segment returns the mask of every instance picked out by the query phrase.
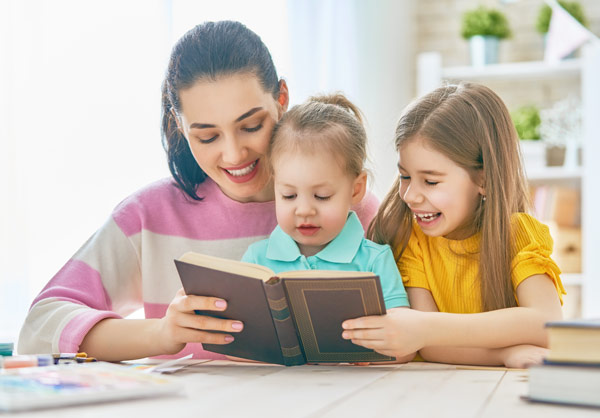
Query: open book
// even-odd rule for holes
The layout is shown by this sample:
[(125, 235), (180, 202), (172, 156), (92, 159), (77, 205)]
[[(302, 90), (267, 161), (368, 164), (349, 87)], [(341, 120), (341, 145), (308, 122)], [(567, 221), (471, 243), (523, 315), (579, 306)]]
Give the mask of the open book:
[(367, 272), (304, 270), (277, 274), (264, 266), (188, 252), (175, 261), (186, 294), (220, 297), (228, 301), (228, 308), (225, 312), (201, 311), (196, 313), (215, 317), (240, 320), (245, 324), (241, 333), (231, 333), (236, 338), (232, 343), (224, 345), (202, 344), (206, 350), (227, 355), (289, 366), (310, 363), (386, 361), (393, 359), (343, 339), (341, 323), (347, 319), (370, 315), (381, 315), (386, 313), (379, 277)]

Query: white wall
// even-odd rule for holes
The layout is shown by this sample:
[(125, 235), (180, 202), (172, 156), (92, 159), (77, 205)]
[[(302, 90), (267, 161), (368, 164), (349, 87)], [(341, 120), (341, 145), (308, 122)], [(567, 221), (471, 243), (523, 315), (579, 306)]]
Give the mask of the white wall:
[(0, 107), (2, 181), (0, 269), (0, 334), (14, 337), (33, 298), (53, 275), (106, 218), (121, 199), (145, 183), (168, 174), (160, 142), (160, 85), (170, 47), (164, 17), (165, 2), (144, 0), (89, 2), (73, 0), (34, 1), (7, 0), (0, 5), (2, 17)]

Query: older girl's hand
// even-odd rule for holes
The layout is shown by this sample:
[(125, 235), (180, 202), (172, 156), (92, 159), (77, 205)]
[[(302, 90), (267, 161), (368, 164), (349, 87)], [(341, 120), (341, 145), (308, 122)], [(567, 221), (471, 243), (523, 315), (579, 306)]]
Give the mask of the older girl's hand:
[(534, 365), (542, 363), (544, 358), (549, 354), (549, 350), (545, 348), (533, 345), (522, 344), (524, 345), (520, 345), (512, 346), (503, 348), (501, 355), (505, 366), (509, 368), (528, 368)]
[(228, 334), (239, 332), (244, 328), (242, 322), (233, 320), (215, 318), (208, 316), (195, 314), (195, 310), (210, 311), (224, 311), (227, 307), (227, 301), (218, 298), (203, 296), (186, 295), (183, 289), (180, 289), (168, 307), (165, 316), (159, 321), (159, 332), (161, 348), (165, 354), (175, 354), (182, 350), (186, 344), (192, 342), (196, 343), (227, 344), (234, 340), (234, 336)]
[(387, 315), (362, 317), (342, 322), (343, 329), (342, 338), (351, 340), (355, 344), (372, 349), (382, 354), (403, 359), (410, 359), (413, 354), (425, 345), (425, 336), (427, 329), (422, 323), (427, 313), (406, 308), (395, 308), (388, 310)]

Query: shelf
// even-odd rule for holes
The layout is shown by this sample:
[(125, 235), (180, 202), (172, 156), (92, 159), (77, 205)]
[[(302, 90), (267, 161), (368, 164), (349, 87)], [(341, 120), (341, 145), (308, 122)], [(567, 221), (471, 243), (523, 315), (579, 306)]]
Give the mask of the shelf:
[(544, 167), (529, 169), (526, 170), (527, 179), (530, 185), (537, 185), (551, 183), (555, 184), (576, 185), (580, 185), (582, 176), (582, 171), (581, 167), (570, 168), (566, 168), (562, 166), (556, 167)]
[(470, 80), (484, 80), (499, 79), (506, 80), (525, 79), (534, 78), (538, 80), (544, 78), (568, 77), (569, 76), (576, 77), (580, 75), (581, 67), (581, 63), (580, 59), (562, 60), (556, 64), (549, 64), (542, 61), (536, 61), (496, 64), (480, 67), (466, 66), (441, 68), (441, 77), (445, 79)]

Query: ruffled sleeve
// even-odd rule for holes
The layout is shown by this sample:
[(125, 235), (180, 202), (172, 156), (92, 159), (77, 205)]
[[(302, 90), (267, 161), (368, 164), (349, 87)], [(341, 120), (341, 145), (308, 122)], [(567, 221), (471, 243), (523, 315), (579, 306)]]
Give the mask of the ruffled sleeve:
[(419, 241), (418, 229), (413, 226), (410, 238), (407, 246), (398, 262), (398, 268), (401, 274), (403, 282), (405, 287), (418, 287), (430, 290), (429, 282), (426, 275), (422, 248)]
[(527, 214), (519, 213), (513, 218), (513, 231), (515, 239), (515, 254), (512, 261), (511, 267), (513, 288), (515, 289), (526, 279), (534, 275), (545, 274), (552, 280), (556, 289), (562, 304), (562, 296), (566, 293), (560, 278), (561, 271), (551, 257), (553, 246), (553, 241), (549, 231), (548, 227)]

